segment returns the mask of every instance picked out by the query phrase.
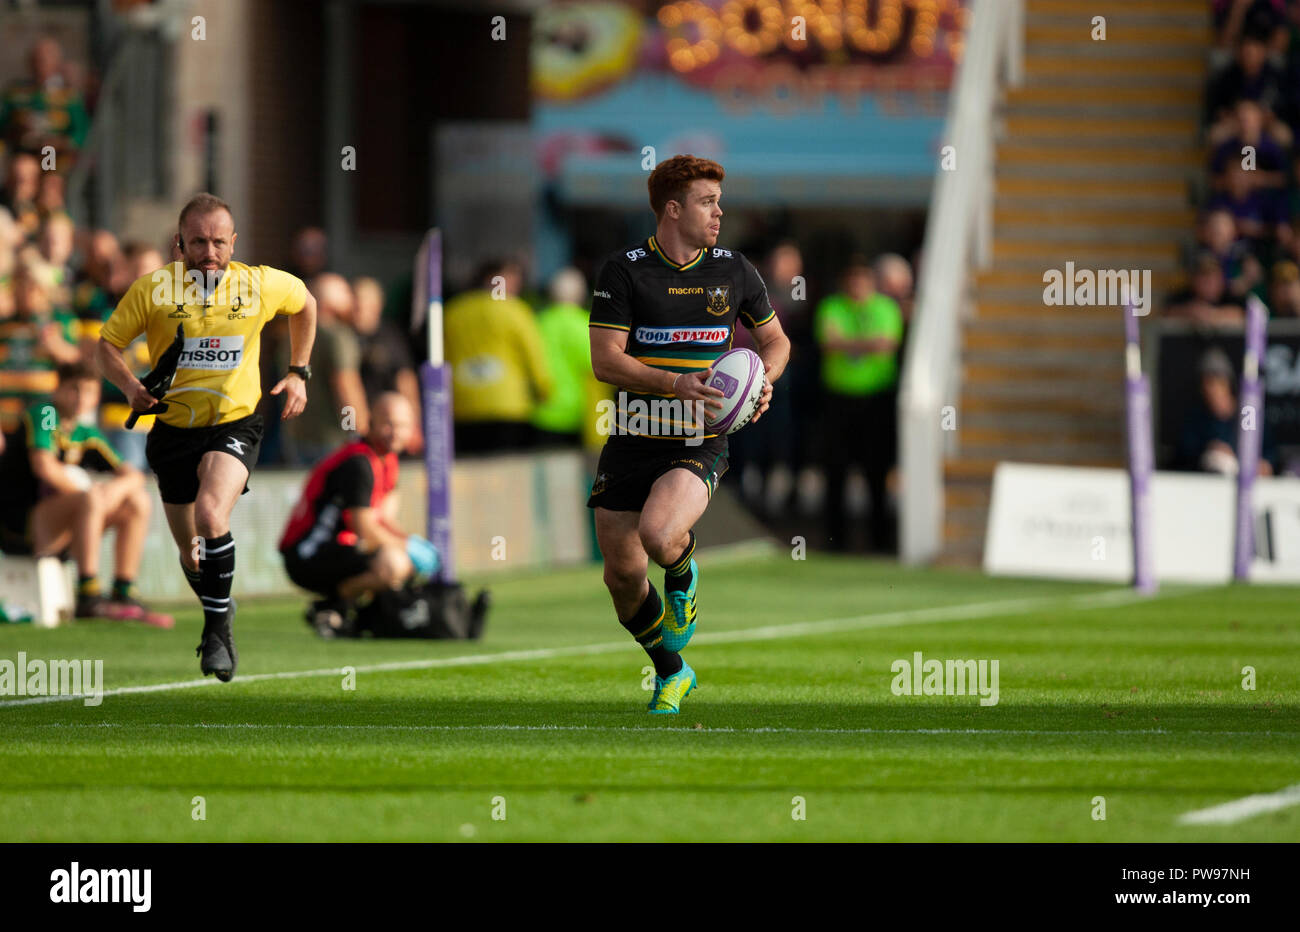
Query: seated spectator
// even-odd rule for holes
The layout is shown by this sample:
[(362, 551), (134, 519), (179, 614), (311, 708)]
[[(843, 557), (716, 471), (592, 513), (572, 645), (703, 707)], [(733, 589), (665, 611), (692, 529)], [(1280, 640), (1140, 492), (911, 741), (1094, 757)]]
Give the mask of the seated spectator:
[(539, 330), (530, 307), (517, 296), (523, 280), (520, 266), (507, 260), (486, 263), (476, 277), (477, 288), (458, 295), (446, 305), (443, 322), (446, 359), (452, 370), (455, 449), (458, 454), (524, 449), (532, 444), (534, 433), (530, 422), (535, 406), (550, 396), (553, 386)]
[(440, 562), (435, 546), (420, 536), (405, 534), (398, 526), (398, 456), (404, 449), (414, 427), (414, 411), (403, 396), (390, 392), (375, 399), (371, 428), (364, 438), (352, 441), (327, 456), (313, 469), (278, 545), (289, 578), (300, 587), (323, 597), (309, 610), (308, 619), (323, 637), (345, 632), (356, 604), (383, 589), (399, 589), (414, 575), (431, 576)]
[[(382, 287), (375, 278), (359, 277), (353, 281), (354, 305), (353, 323), (360, 345), (360, 370), (363, 389), (366, 397), (371, 398), (388, 391), (396, 391), (408, 400), (417, 415), (421, 411), (420, 390), (412, 358), (409, 338), (397, 323), (383, 316), (384, 294)], [(416, 453), (423, 449), (422, 431), (417, 416), (412, 436), (406, 446), (408, 452)]]
[[(1213, 347), (1202, 356), (1200, 367), (1200, 393), (1195, 406), (1185, 417), (1176, 451), (1180, 468), (1233, 475), (1238, 471), (1236, 447), (1238, 436), (1240, 414), (1234, 389), (1234, 372), (1230, 361), (1222, 349)], [(1264, 423), (1258, 475), (1273, 475), (1277, 453), (1270, 428)]]
[(71, 264), (74, 249), (75, 225), (66, 213), (57, 213), (46, 217), (38, 234), (37, 245), (41, 259), (51, 271), (57, 290), (55, 304), (61, 308), (71, 309), (73, 276)]
[(1230, 211), (1222, 208), (1205, 213), (1199, 231), (1200, 251), (1212, 254), (1219, 262), (1228, 286), (1228, 295), (1240, 299), (1262, 282), (1264, 277), (1262, 265), (1250, 250), (1249, 243), (1238, 236), (1236, 222)]
[(19, 151), (12, 154), (6, 171), (4, 187), (0, 194), (0, 205), (8, 211), (18, 226), (21, 236), (21, 242), (32, 242), (39, 231), (41, 216), (37, 201), (40, 188), (41, 170), (39, 160), (31, 152)]
[[(360, 351), (356, 335), (351, 328), (353, 297), (348, 281), (335, 273), (326, 273), (309, 281), (309, 287), (317, 302), (318, 318), (311, 365), (315, 400), (298, 416), (280, 425), (286, 463), (305, 467), (317, 463), (347, 440), (349, 431), (364, 434), (368, 427), (369, 411), (360, 376)], [(282, 356), (278, 372), (288, 371), (288, 341), (278, 349)]]
[(11, 85), (0, 99), (0, 136), (11, 148), (38, 151), (47, 146), (53, 147), (57, 155), (57, 169), (63, 171), (71, 168), (77, 152), (84, 144), (90, 121), (80, 92), (69, 84), (65, 75), (62, 49), (57, 40), (47, 36), (34, 43), (29, 54), (29, 77)]
[(1284, 260), (1275, 264), (1272, 270), (1268, 304), (1271, 318), (1300, 318), (1300, 266), (1288, 260)]
[[(1291, 131), (1280, 121), (1276, 120), (1256, 101), (1242, 97), (1235, 104), (1230, 118), (1217, 125), (1211, 132), (1209, 140), (1212, 151), (1209, 166), (1215, 181), (1214, 188), (1222, 190), (1226, 182), (1225, 171), (1229, 163), (1254, 164), (1252, 179), (1256, 188), (1281, 189), (1286, 187), (1287, 153), (1291, 140)], [(1249, 163), (1247, 148), (1253, 149), (1253, 158)]]
[(1229, 117), (1231, 109), (1236, 101), (1244, 97), (1257, 101), (1271, 112), (1288, 120), (1288, 100), (1284, 92), (1285, 85), (1281, 71), (1269, 61), (1269, 51), (1266, 39), (1256, 31), (1243, 36), (1237, 44), (1235, 61), (1212, 78), (1207, 89), (1207, 122), (1214, 125)]
[(1256, 34), (1265, 39), (1274, 52), (1285, 48), (1286, 36), (1287, 7), (1286, 0), (1213, 0), (1213, 21), (1218, 47), (1227, 49), (1233, 48), (1244, 33)]
[(324, 273), (329, 270), (328, 239), (324, 231), (316, 227), (306, 227), (296, 233), (291, 245), (291, 262), (289, 271), (306, 281)]
[(1212, 253), (1204, 252), (1199, 254), (1192, 272), (1190, 286), (1176, 292), (1169, 297), (1166, 314), (1174, 318), (1186, 318), (1200, 324), (1213, 325), (1226, 325), (1239, 324), (1244, 321), (1244, 312), (1241, 305), (1232, 300), (1228, 294), (1221, 264)]
[(85, 238), (83, 248), (84, 260), (73, 287), (73, 310), (79, 318), (102, 324), (112, 312), (116, 303), (111, 284), (114, 269), (121, 259), (121, 252), (117, 238), (107, 230), (94, 230)]
[(0, 322), (0, 430), (7, 432), (15, 429), (22, 412), (54, 391), (57, 384), (55, 370), (58, 365), (77, 363), (81, 358), (75, 321), (70, 314), (54, 311), (46, 285), (40, 280), (40, 270), (27, 263), (19, 263), (12, 280), (14, 315)]
[[(43, 556), (58, 555), (70, 547), (79, 572), (75, 618), (135, 619), (160, 627), (172, 627), (172, 617), (150, 611), (140, 600), (134, 584), (142, 556), (151, 505), (142, 472), (124, 463), (99, 430), (87, 424), (98, 406), (100, 376), (88, 362), (59, 366), (57, 386), (51, 398), (28, 408), (17, 430), (7, 441), (0, 467), (0, 482), (6, 490), (0, 514), (0, 539), (6, 552)], [(115, 576), (110, 596), (102, 596), (98, 579), (101, 539), (108, 528), (115, 532)], [(93, 481), (87, 469), (112, 473), (111, 479)]]
[(1251, 242), (1252, 249), (1265, 254), (1270, 253), (1276, 240), (1289, 232), (1282, 229), (1290, 223), (1289, 207), (1284, 196), (1276, 192), (1257, 188), (1251, 172), (1237, 163), (1229, 163), (1225, 173), (1224, 190), (1212, 197), (1207, 206), (1210, 211), (1222, 209), (1229, 211), (1235, 219), (1239, 234)]

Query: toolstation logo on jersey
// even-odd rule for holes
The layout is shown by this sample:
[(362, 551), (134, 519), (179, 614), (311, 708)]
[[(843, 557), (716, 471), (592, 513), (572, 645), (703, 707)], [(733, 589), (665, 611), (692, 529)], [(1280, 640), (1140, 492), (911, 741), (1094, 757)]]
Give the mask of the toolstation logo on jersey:
[(634, 334), (636, 340), (640, 343), (648, 345), (665, 345), (679, 343), (725, 344), (731, 335), (729, 326), (689, 328), (685, 327), (637, 327)]
[(243, 335), (214, 337), (186, 337), (177, 368), (213, 370), (228, 370), (237, 368), (241, 362), (244, 342)]

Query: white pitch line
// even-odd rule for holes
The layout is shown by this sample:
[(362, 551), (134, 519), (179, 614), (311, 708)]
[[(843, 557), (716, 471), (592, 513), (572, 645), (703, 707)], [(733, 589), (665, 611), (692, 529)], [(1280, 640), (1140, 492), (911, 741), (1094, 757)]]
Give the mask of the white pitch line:
[(451, 725), (352, 724), (336, 723), (307, 724), (295, 723), (168, 723), (164, 722), (142, 723), (103, 722), (81, 723), (54, 722), (22, 726), (37, 729), (147, 728), (152, 729), (194, 728), (198, 729), (337, 730), (440, 732), (475, 731), (546, 732), (585, 732), (602, 733), (635, 732), (696, 734), (913, 735), (950, 735), (1068, 736), (1097, 736), (1206, 735), (1218, 737), (1297, 737), (1300, 732), (1145, 729), (1076, 729), (1072, 730), (981, 728), (954, 729), (950, 728), (811, 728), (768, 726), (742, 727), (723, 726), (709, 727), (675, 727), (572, 725), (459, 724)]
[[(867, 614), (836, 619), (759, 627), (726, 632), (701, 633), (693, 639), (693, 646), (768, 640), (893, 626), (964, 620), (1003, 614), (1027, 613), (1040, 608), (1087, 609), (1167, 597), (1168, 592), (1147, 596), (1124, 588), (1067, 597), (1044, 596)], [(634, 649), (631, 639), (613, 642), (392, 662), (350, 667), (356, 674), (408, 671), (593, 655)], [(217, 685), (216, 679), (197, 678), (178, 682), (122, 687), (102, 692), (103, 698)], [(334, 668), (257, 674), (238, 676), (225, 686), (275, 680), (344, 675), (344, 668)], [(53, 702), (85, 700), (80, 694), (32, 697), (0, 702), (0, 709)]]
[(1185, 813), (1178, 818), (1178, 824), (1233, 824), (1265, 813), (1279, 810), (1300, 804), (1300, 784), (1296, 784), (1272, 793), (1256, 794), (1215, 806)]

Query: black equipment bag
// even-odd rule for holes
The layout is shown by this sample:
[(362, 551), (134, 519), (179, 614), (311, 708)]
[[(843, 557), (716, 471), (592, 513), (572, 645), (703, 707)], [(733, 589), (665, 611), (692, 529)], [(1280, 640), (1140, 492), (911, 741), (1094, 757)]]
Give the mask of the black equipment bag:
[(482, 590), (471, 603), (460, 583), (431, 582), (415, 585), (409, 584), (401, 589), (380, 591), (369, 604), (357, 608), (352, 628), (354, 636), (386, 638), (477, 639), (481, 634), (490, 600), (487, 590)]

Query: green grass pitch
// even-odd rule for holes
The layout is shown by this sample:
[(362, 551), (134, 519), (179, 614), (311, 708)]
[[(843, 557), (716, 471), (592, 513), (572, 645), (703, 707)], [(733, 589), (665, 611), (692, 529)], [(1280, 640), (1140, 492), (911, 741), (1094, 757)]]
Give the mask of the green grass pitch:
[[(1277, 587), (1174, 588), (1148, 600), (1107, 586), (1006, 579), (811, 554), (804, 562), (768, 556), (726, 561), (703, 554), (697, 639), (685, 652), (702, 684), (676, 717), (647, 715), (643, 655), (614, 619), (596, 567), (492, 580), (495, 606), (483, 642), (321, 642), (302, 624), (300, 600), (244, 601), (235, 627), (242, 661), (235, 682), (105, 695), (97, 708), (75, 701), (0, 707), (0, 841), (661, 840), (1079, 841), (1300, 841), (1300, 805), (1214, 826), (1179, 824), (1180, 814), (1300, 784), (1300, 592)], [(173, 632), (98, 622), (47, 631), (0, 625), (0, 658), (103, 658), (106, 689), (200, 681), (194, 651), (201, 619), (186, 605)], [(895, 696), (891, 664), (918, 651), (927, 658), (999, 660), (999, 703), (984, 708), (975, 696)], [(1256, 669), (1256, 689), (1242, 689), (1245, 666)], [(356, 667), (354, 690), (344, 689), (344, 666)], [(199, 796), (207, 818), (193, 819)]]

